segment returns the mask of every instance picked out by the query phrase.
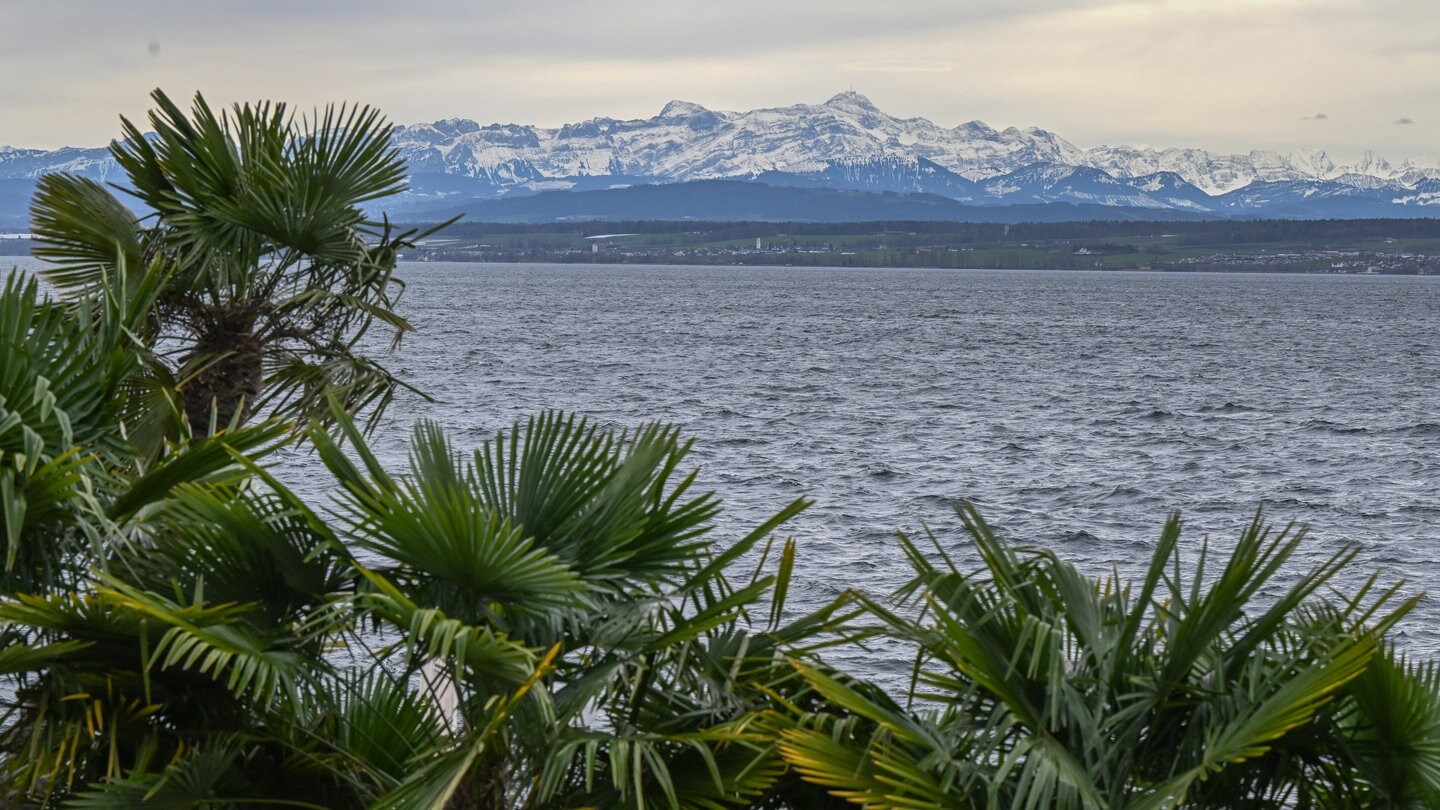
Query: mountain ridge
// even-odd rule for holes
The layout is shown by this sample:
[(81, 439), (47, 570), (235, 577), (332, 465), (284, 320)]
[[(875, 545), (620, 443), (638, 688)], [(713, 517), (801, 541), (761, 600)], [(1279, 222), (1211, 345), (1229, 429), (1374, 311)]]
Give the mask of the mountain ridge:
[[(1338, 165), (1321, 149), (1223, 154), (1195, 148), (1106, 145), (1083, 149), (1052, 132), (1036, 127), (998, 129), (978, 120), (946, 128), (924, 118), (900, 118), (886, 114), (864, 95), (846, 90), (823, 102), (731, 112), (677, 99), (666, 103), (654, 117), (631, 119), (600, 117), (550, 128), (455, 118), (392, 127), (395, 146), (410, 168), (410, 189), (385, 205), (392, 217), (426, 215), (480, 201), (525, 197), (550, 191), (606, 191), (630, 186), (734, 180), (774, 186), (939, 195), (972, 207), (1068, 203), (1217, 216), (1324, 216), (1428, 215), (1440, 202), (1428, 186), (1440, 180), (1440, 165), (1410, 160), (1394, 163), (1370, 151), (1354, 164)], [(0, 181), (32, 180), (49, 171), (70, 171), (108, 181), (117, 170), (104, 149), (63, 148), (58, 150), (0, 149)], [(0, 211), (0, 225), (13, 223), (15, 212)]]

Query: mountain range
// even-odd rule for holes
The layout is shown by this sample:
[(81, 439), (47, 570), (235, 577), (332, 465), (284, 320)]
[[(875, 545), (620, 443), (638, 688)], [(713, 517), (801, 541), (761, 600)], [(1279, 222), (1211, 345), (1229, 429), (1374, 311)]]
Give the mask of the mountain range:
[[(900, 211), (920, 211), (925, 219), (1017, 221), (1018, 216), (1047, 221), (1066, 216), (1101, 219), (1430, 217), (1440, 214), (1440, 163), (1407, 161), (1396, 164), (1370, 152), (1352, 165), (1338, 165), (1320, 150), (1219, 154), (1200, 149), (1135, 146), (1078, 147), (1054, 133), (1032, 127), (997, 130), (977, 120), (947, 128), (922, 118), (899, 118), (886, 114), (858, 92), (844, 92), (821, 104), (727, 112), (672, 100), (654, 117), (643, 119), (598, 118), (554, 128), (453, 119), (393, 128), (393, 142), (410, 167), (410, 189), (384, 206), (394, 220), (434, 219), (459, 213), (491, 220), (529, 221), (566, 218), (747, 219), (895, 219)], [(38, 175), (63, 170), (112, 181), (118, 170), (104, 149), (35, 150), (0, 147), (0, 226), (24, 226), (24, 203)], [(700, 183), (689, 190), (661, 188)]]

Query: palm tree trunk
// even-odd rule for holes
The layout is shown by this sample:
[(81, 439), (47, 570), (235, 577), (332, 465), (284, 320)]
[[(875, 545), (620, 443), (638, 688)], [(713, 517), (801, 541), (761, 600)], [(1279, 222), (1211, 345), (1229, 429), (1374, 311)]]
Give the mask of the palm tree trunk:
[(223, 334), (207, 336), (201, 340), (185, 365), (203, 367), (182, 387), (187, 421), (194, 437), (210, 436), (212, 410), (216, 429), (225, 429), (236, 417), (242, 424), (251, 415), (254, 403), (261, 392), (263, 376), (263, 344), (248, 334)]
[(509, 786), (509, 764), (504, 756), (499, 756), (480, 763), (467, 781), (461, 785), (445, 805), (445, 810), (506, 810), (508, 805), (506, 800)]

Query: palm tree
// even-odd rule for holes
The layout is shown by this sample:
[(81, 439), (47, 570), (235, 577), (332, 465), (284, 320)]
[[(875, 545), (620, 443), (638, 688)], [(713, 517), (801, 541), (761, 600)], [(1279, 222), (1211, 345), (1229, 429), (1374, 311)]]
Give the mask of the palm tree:
[[(435, 806), (478, 808), (577, 806), (682, 808), (746, 806), (788, 795), (822, 795), (811, 786), (787, 781), (773, 740), (754, 723), (765, 712), (787, 706), (813, 706), (817, 695), (788, 662), (850, 638), (844, 601), (792, 619), (783, 616), (796, 547), (771, 541), (774, 530), (807, 505), (799, 500), (722, 550), (707, 535), (719, 503), (710, 494), (690, 495), (695, 473), (674, 480), (689, 448), (674, 428), (654, 424), (614, 436), (564, 414), (548, 413), (516, 426), (465, 460), (432, 424), (416, 427), (409, 476), (395, 477), (384, 469), (357, 431), (336, 414), (358, 466), (326, 432), (316, 430), (311, 438), (344, 490), (338, 528), (364, 557), (367, 588), (358, 598), (368, 613), (406, 636), (406, 652), (389, 670), (442, 672), (457, 701), (454, 724), (430, 746), (427, 766), (404, 779), (378, 806), (411, 806), (419, 795)], [(533, 669), (498, 666), (478, 653), (501, 638), (533, 652)], [(506, 705), (507, 717), (496, 719), (495, 705)]]
[(984, 569), (966, 576), (942, 550), (901, 539), (917, 577), (898, 595), (910, 608), (859, 599), (892, 635), (916, 645), (916, 681), (907, 704), (821, 665), (816, 652), (860, 637), (847, 598), (803, 616), (785, 614), (796, 544), (769, 539), (805, 502), (798, 501), (724, 548), (708, 537), (718, 503), (679, 472), (689, 446), (661, 424), (614, 436), (558, 413), (538, 416), (463, 459), (433, 425), (417, 427), (408, 476), (386, 471), (339, 400), (329, 401), (338, 438), (317, 422), (309, 435), (343, 495), (329, 515), (298, 498), (261, 466), (268, 452), (294, 438), (284, 422), (239, 427), (172, 446), (154, 462), (137, 458), (123, 429), (133, 398), (145, 396), (136, 341), (165, 277), (153, 271), (134, 282), (123, 259), (66, 307), (41, 299), (36, 282), (12, 276), (0, 292), (0, 489), (7, 562), (0, 602), (0, 801), (15, 806), (131, 807), (147, 797), (179, 806), (393, 807), (828, 807), (841, 800), (877, 807), (1429, 807), (1440, 798), (1440, 677), (1389, 650), (1383, 636), (1414, 604), (1370, 583), (1341, 598), (1321, 593), (1354, 554), (1345, 549), (1281, 587), (1278, 576), (1303, 534), (1269, 532), (1257, 518), (1213, 577), (1205, 547), (1191, 576), (1180, 562), (1178, 518), (1168, 522), (1143, 580), (1089, 580), (1051, 553), (1003, 544), (972, 508), (961, 510)]
[(109, 147), (144, 215), (138, 218), (105, 187), (85, 178), (55, 173), (41, 178), (31, 208), (38, 255), (52, 263), (43, 275), (71, 301), (96, 289), (123, 262), (137, 285), (150, 273), (163, 273), (167, 279), (139, 333), (156, 358), (148, 370), (148, 384), (183, 402), (183, 423), (170, 426), (171, 438), (184, 428), (201, 437), (261, 410), (303, 418), (328, 418), (325, 397), (336, 396), (353, 412), (371, 403), (383, 408), (404, 384), (360, 350), (359, 342), (377, 323), (392, 330), (396, 340), (411, 327), (393, 309), (402, 285), (392, 276), (398, 252), (423, 234), (395, 232), (387, 222), (367, 219), (360, 206), (404, 189), (404, 163), (390, 143), (389, 126), (373, 108), (339, 106), (296, 118), (284, 104), (244, 104), (217, 113), (197, 94), (189, 116), (157, 89), (148, 134), (123, 118), (123, 138)]
[(42, 298), (36, 281), (10, 273), (0, 291), (0, 433), (0, 537), (4, 558), (0, 592), (43, 592), (69, 583), (78, 573), (73, 561), (88, 545), (76, 518), (83, 508), (79, 483), (86, 480), (92, 464), (88, 454), (74, 452), (78, 444), (97, 454), (120, 449), (113, 428), (119, 417), (115, 408), (121, 380), (128, 372), (125, 353), (113, 354), (104, 341), (70, 317), (64, 308)]
[(785, 760), (839, 797), (870, 807), (1170, 808), (1175, 807), (1434, 807), (1440, 799), (1440, 693), (1434, 666), (1409, 666), (1386, 647), (1382, 635), (1415, 604), (1369, 582), (1347, 596), (1325, 597), (1321, 591), (1354, 557), (1354, 548), (1343, 549), (1283, 586), (1278, 576), (1303, 539), (1303, 531), (1270, 532), (1257, 517), (1214, 575), (1208, 544), (1191, 564), (1180, 560), (1178, 517), (1167, 522), (1144, 578), (1130, 586), (1113, 576), (1093, 582), (1046, 550), (1016, 548), (998, 540), (972, 506), (959, 509), (985, 567), (971, 576), (960, 572), (938, 542), (928, 551), (901, 535), (916, 577), (898, 596), (911, 604), (908, 612), (870, 601), (869, 609), (918, 650), (911, 699), (933, 708), (914, 711), (864, 692), (855, 683), (804, 667), (806, 676), (831, 704), (826, 711), (776, 720)]
[(344, 494), (328, 516), (303, 502), (260, 465), (287, 433), (280, 422), (236, 428), (172, 448), (157, 464), (102, 495), (104, 552), (60, 590), (0, 598), (0, 797), (13, 804), (66, 802), (75, 807), (127, 807), (149, 795), (183, 806), (235, 806), (251, 800), (292, 807), (486, 808), (571, 806), (666, 807), (820, 806), (828, 801), (817, 788), (787, 777), (773, 737), (756, 720), (786, 707), (819, 710), (819, 695), (789, 662), (847, 638), (844, 602), (796, 618), (784, 615), (796, 544), (771, 542), (775, 530), (806, 505), (799, 500), (722, 551), (708, 535), (718, 504), (711, 495), (690, 495), (694, 474), (676, 477), (689, 445), (661, 424), (614, 436), (562, 414), (546, 414), (507, 432), (466, 460), (430, 424), (417, 427), (408, 476), (387, 473), (339, 402), (331, 403), (348, 452), (318, 424), (309, 436)]
[[(0, 373), (0, 459), (7, 578), (0, 609), (0, 801), (16, 805), (131, 806), (142, 798), (226, 806), (245, 800), (306, 807), (540, 806), (590, 800), (625, 806), (729, 806), (819, 792), (783, 776), (773, 740), (749, 726), (759, 708), (813, 707), (814, 692), (787, 662), (844, 624), (840, 606), (781, 621), (795, 545), (772, 546), (770, 533), (805, 504), (799, 501), (721, 553), (706, 535), (719, 504), (710, 495), (688, 496), (694, 475), (673, 480), (689, 446), (659, 424), (617, 437), (554, 413), (504, 434), (466, 465), (431, 426), (418, 430), (410, 478), (393, 478), (378, 465), (352, 415), (367, 403), (387, 401), (397, 381), (353, 349), (374, 321), (405, 331), (393, 309), (395, 252), (413, 238), (364, 221), (355, 205), (398, 187), (398, 163), (373, 112), (333, 110), (298, 125), (279, 106), (259, 105), (216, 116), (198, 96), (190, 119), (157, 91), (152, 137), (130, 124), (112, 151), (149, 215), (138, 221), (105, 187), (77, 177), (46, 177), (33, 207), (59, 305), (42, 299), (35, 282), (12, 278), (0, 301), (5, 356)], [(256, 409), (314, 420), (311, 436), (348, 496), (333, 518), (311, 509), (259, 465), (287, 437), (288, 423), (243, 424)], [(336, 423), (366, 465), (362, 474), (324, 431)], [(729, 581), (739, 560), (764, 548), (740, 585)]]
[[(233, 720), (247, 713), (224, 699), (225, 683), (207, 684), (184, 672), (156, 671), (154, 656), (172, 656), (195, 642), (149, 618), (150, 612), (174, 610), (189, 633), (216, 640), (221, 653), (253, 672), (244, 685), (279, 683), (288, 636), (280, 636), (268, 650), (263, 636), (244, 635), (232, 627), (245, 611), (196, 603), (166, 582), (161, 592), (142, 593), (128, 582), (156, 555), (203, 550), (204, 533), (180, 539), (168, 528), (183, 503), (199, 504), (202, 491), (223, 493), (232, 513), (255, 502), (241, 498), (249, 458), (259, 458), (282, 442), (289, 429), (276, 423), (243, 428), (175, 447), (152, 463), (138, 460), (123, 428), (141, 358), (133, 336), (164, 276), (153, 274), (131, 286), (122, 260), (94, 292), (65, 306), (41, 297), (37, 280), (10, 274), (0, 291), (0, 532), (5, 538), (5, 565), (0, 577), (0, 804), (21, 807), (130, 770), (143, 773), (189, 747), (182, 733), (229, 714), (203, 746), (209, 757), (228, 744), (223, 735), (246, 730)], [(224, 530), (212, 508), (204, 524)], [(271, 598), (269, 610), (285, 610), (285, 602)], [(242, 532), (243, 543), (255, 543), (254, 532)], [(255, 521), (227, 524), (249, 530)], [(270, 549), (262, 545), (251, 552), (262, 557)]]
[[(310, 808), (691, 807), (823, 808), (846, 802), (875, 807), (1431, 807), (1440, 805), (1440, 670), (1398, 656), (1384, 636), (1415, 604), (1370, 581), (1347, 596), (1324, 591), (1355, 554), (1346, 548), (1295, 578), (1281, 580), (1304, 532), (1271, 532), (1257, 517), (1216, 572), (1209, 547), (1182, 563), (1179, 518), (1168, 521), (1142, 580), (1088, 579), (1051, 552), (1002, 543), (972, 507), (959, 510), (984, 567), (966, 575), (932, 536), (932, 549), (900, 537), (916, 578), (888, 603), (849, 594), (804, 616), (785, 610), (797, 545), (773, 534), (807, 504), (801, 499), (728, 545), (710, 537), (719, 502), (680, 472), (690, 445), (661, 423), (614, 435), (557, 412), (537, 416), (463, 458), (433, 424), (416, 427), (408, 474), (389, 472), (368, 446), (355, 412), (389, 402), (400, 382), (358, 350), (369, 327), (409, 328), (394, 311), (396, 251), (418, 238), (366, 220), (358, 206), (400, 188), (399, 162), (372, 110), (333, 108), (298, 123), (281, 105), (243, 105), (217, 116), (198, 96), (189, 118), (157, 90), (152, 136), (129, 124), (112, 150), (147, 215), (138, 221), (104, 186), (76, 177), (44, 178), (33, 209), (59, 303), (14, 273), (0, 291), (0, 805), (21, 807), (282, 806)], [(914, 681), (903, 701), (823, 665), (817, 653), (879, 631), (855, 626), (862, 608), (890, 635), (915, 646)], [(308, 437), (341, 493), (328, 511), (303, 501), (263, 466), (272, 451)], [(248, 424), (257, 411), (287, 418)]]

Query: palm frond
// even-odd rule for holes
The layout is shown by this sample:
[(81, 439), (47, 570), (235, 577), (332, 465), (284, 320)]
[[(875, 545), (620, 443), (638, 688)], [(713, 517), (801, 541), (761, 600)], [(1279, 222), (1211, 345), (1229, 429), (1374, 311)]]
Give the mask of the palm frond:
[(534, 671), (536, 656), (529, 648), (483, 626), (471, 625), (447, 616), (438, 609), (421, 607), (407, 597), (394, 585), (378, 574), (357, 565), (356, 569), (373, 589), (358, 596), (359, 606), (404, 632), (406, 644), (418, 660), (447, 659), (452, 656), (477, 679), (489, 683), (512, 684), (524, 682)]
[(1432, 661), (1420, 663), (1410, 661), (1388, 648), (1372, 658), (1363, 673), (1347, 684), (1342, 701), (1347, 711), (1340, 717), (1348, 729), (1343, 747), (1359, 773), (1359, 782), (1376, 807), (1434, 806), (1440, 803), (1440, 668)]
[(372, 806), (373, 810), (429, 810), (443, 806), (464, 787), (488, 793), (496, 788), (490, 784), (475, 784), (475, 767), (487, 756), (492, 760), (503, 751), (505, 732), (510, 715), (526, 696), (550, 671), (558, 648), (553, 648), (538, 660), (529, 676), (508, 694), (495, 696), (485, 704), (482, 717), (466, 740), (452, 749), (431, 752), (416, 759), (412, 773), (393, 790), (387, 793)]
[(102, 185), (87, 178), (57, 173), (43, 175), (36, 183), (36, 191), (31, 203), (31, 227), (37, 242), (33, 255), (50, 262), (41, 275), (67, 298), (97, 293), (107, 285), (106, 276), (112, 276), (119, 267), (141, 268), (145, 265), (136, 216), (126, 208)]
[(703, 544), (697, 541), (718, 508), (713, 496), (703, 495), (683, 501), (693, 481), (693, 474), (672, 485), (670, 479), (689, 448), (678, 442), (676, 429), (656, 424), (618, 437), (602, 433), (576, 417), (553, 412), (533, 418), (482, 448), (474, 457), (479, 486), (487, 503), (592, 582), (680, 581)]
[(123, 488), (108, 508), (108, 515), (116, 520), (146, 515), (147, 511), (157, 508), (179, 487), (186, 485), (224, 485), (237, 483), (251, 476), (254, 470), (246, 464), (260, 461), (287, 444), (289, 427), (276, 421), (262, 424), (228, 431), (173, 447), (155, 463), (124, 483)]
[(325, 450), (323, 457), (349, 483), (344, 512), (350, 523), (348, 534), (358, 546), (391, 561), (395, 576), (414, 583), (440, 608), (505, 629), (517, 615), (545, 616), (575, 608), (584, 585), (573, 570), (518, 527), (508, 523), (483, 499), (475, 480), (475, 470), (461, 462), (441, 432), (434, 425), (420, 424), (415, 430), (411, 459), (411, 477), (398, 481), (387, 476), (367, 481), (355, 477), (358, 473), (336, 465), (339, 457), (326, 436), (314, 437)]
[(224, 789), (227, 785), (234, 789), (235, 776), (233, 770), (242, 752), (240, 740), (222, 739), (190, 752), (182, 760), (170, 764), (161, 773), (138, 773), (122, 778), (111, 779), (93, 786), (70, 797), (63, 806), (69, 810), (137, 810), (141, 808), (162, 808), (166, 810), (196, 810), (222, 806), (226, 803)]
[(718, 810), (747, 806), (775, 784), (785, 769), (765, 735), (747, 730), (744, 723), (716, 725), (702, 731), (665, 734), (637, 732), (580, 732), (568, 734), (548, 759), (540, 777), (535, 798), (542, 803), (561, 805), (582, 802), (597, 806)]
[(154, 622), (164, 630), (149, 657), (153, 666), (191, 672), (212, 679), (240, 698), (253, 700), (260, 706), (281, 700), (296, 701), (299, 682), (320, 664), (294, 652), (287, 643), (255, 629), (239, 619), (253, 607), (233, 605), (207, 606), (200, 598), (184, 604), (156, 593), (135, 588), (112, 577), (105, 577), (100, 596), (113, 606), (127, 610)]
[[(1113, 577), (1090, 581), (1048, 550), (1017, 547), (999, 539), (971, 505), (961, 505), (960, 514), (984, 566), (973, 574), (962, 573), (932, 534), (933, 550), (901, 535), (901, 545), (917, 576), (896, 595), (921, 611), (861, 598), (861, 603), (897, 637), (917, 645), (915, 698), (935, 705), (971, 731), (957, 738), (908, 737), (905, 724), (822, 678), (807, 677), (830, 705), (864, 718), (890, 736), (886, 753), (928, 762), (954, 757), (957, 741), (965, 739), (988, 770), (990, 794), (1015, 807), (1052, 808), (1226, 806), (1238, 795), (1284, 803), (1304, 791), (1307, 798), (1371, 795), (1363, 780), (1333, 763), (1346, 759), (1340, 720), (1362, 715), (1348, 696), (1365, 672), (1375, 672), (1376, 639), (1414, 604), (1368, 585), (1343, 602), (1321, 597), (1321, 587), (1353, 559), (1353, 549), (1342, 548), (1266, 599), (1305, 533), (1288, 530), (1273, 534), (1257, 516), (1214, 577), (1206, 579), (1209, 546), (1202, 546), (1193, 575), (1180, 564), (1178, 516), (1168, 519), (1145, 577), (1134, 587)], [(880, 801), (855, 779), (843, 785), (857, 801)], [(879, 739), (858, 742), (864, 752), (879, 751)], [(807, 744), (816, 749), (823, 742), (808, 733)], [(822, 777), (842, 785), (837, 774)]]

